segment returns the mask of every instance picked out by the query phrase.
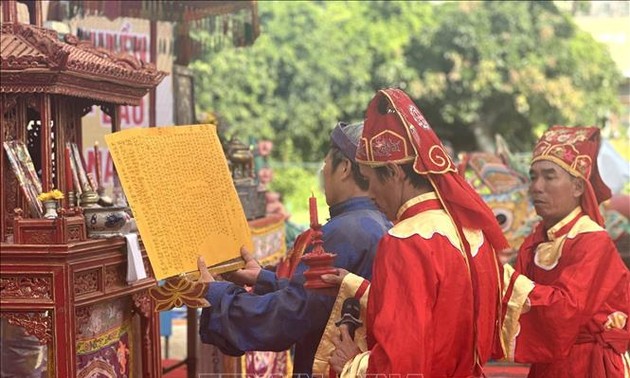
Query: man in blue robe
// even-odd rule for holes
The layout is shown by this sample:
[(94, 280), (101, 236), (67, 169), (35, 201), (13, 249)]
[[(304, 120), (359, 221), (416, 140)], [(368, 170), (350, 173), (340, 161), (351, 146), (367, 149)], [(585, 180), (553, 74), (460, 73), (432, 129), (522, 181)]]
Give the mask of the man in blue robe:
[[(289, 267), (290, 279), (280, 278), (272, 271), (261, 269), (250, 256), (244, 256), (247, 263), (245, 268), (232, 274), (230, 280), (253, 285), (254, 293), (247, 292), (242, 286), (229, 282), (210, 282), (206, 295), (211, 307), (203, 309), (200, 321), (200, 334), (202, 342), (218, 346), (223, 353), (240, 356), (246, 351), (283, 351), (295, 344), (294, 366), (293, 375), (311, 375), (314, 356), (335, 300), (334, 296), (304, 288), (306, 264), (294, 258), (296, 265)], [(330, 213), (330, 220), (322, 226), (324, 250), (336, 254), (334, 265), (366, 278), (371, 279), (372, 264), (378, 242), (383, 235), (392, 225), (367, 196), (367, 183), (360, 173), (354, 158), (363, 127), (362, 123), (350, 125), (339, 123), (331, 133), (331, 147), (325, 159), (322, 173), (325, 194)], [(311, 251), (307, 248), (305, 254)]]

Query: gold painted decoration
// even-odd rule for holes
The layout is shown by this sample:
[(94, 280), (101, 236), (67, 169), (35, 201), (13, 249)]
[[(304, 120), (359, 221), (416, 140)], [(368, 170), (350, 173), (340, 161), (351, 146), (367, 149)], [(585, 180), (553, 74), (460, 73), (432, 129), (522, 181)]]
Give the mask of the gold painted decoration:
[(189, 308), (201, 308), (211, 306), (204, 297), (207, 285), (198, 281), (192, 279), (189, 276), (183, 275), (182, 276), (172, 277), (166, 280), (164, 285), (151, 288), (149, 293), (156, 303), (155, 312), (167, 311), (175, 307), (181, 307), (185, 305)]

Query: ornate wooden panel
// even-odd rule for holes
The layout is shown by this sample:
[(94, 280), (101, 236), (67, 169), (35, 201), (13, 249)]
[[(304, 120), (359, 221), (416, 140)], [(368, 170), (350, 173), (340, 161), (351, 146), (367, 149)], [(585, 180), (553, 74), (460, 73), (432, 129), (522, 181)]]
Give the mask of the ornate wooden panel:
[(52, 280), (51, 276), (33, 276), (22, 274), (4, 274), (0, 276), (0, 298), (7, 300), (12, 298), (19, 299), (53, 299)]
[(48, 344), (52, 339), (52, 317), (48, 310), (45, 312), (0, 312), (0, 317), (7, 319), (9, 323), (23, 328), (26, 333), (37, 338), (41, 344)]
[(90, 319), (92, 312), (92, 306), (88, 305), (87, 306), (77, 307), (75, 310), (75, 315), (76, 321), (75, 326), (77, 330), (77, 334), (80, 335), (82, 330), (88, 323)]
[(90, 269), (92, 270), (78, 272), (74, 274), (74, 292), (76, 296), (81, 296), (101, 291), (100, 285), (101, 269), (97, 268), (98, 269)]
[(118, 264), (116, 265), (110, 265), (105, 267), (105, 292), (109, 292), (127, 285), (126, 280), (126, 266), (123, 264)]
[[(83, 356), (78, 354), (79, 348), (91, 339), (100, 337), (97, 328), (101, 321), (108, 319), (126, 320), (138, 313), (140, 323), (129, 323), (140, 336), (130, 340), (140, 353), (134, 355), (139, 357), (133, 364), (141, 371), (140, 378), (161, 377), (159, 322), (152, 300), (147, 293), (148, 288), (155, 285), (155, 280), (150, 277), (136, 282), (132, 285), (126, 283), (126, 245), (124, 237), (83, 241), (70, 244), (26, 245), (2, 243), (2, 264), (0, 268), (0, 316), (10, 324), (22, 327), (27, 334), (48, 345), (49, 355), (48, 367), (56, 377), (73, 377), (79, 375)], [(113, 302), (125, 305), (110, 306)], [(110, 315), (109, 308), (114, 309)]]

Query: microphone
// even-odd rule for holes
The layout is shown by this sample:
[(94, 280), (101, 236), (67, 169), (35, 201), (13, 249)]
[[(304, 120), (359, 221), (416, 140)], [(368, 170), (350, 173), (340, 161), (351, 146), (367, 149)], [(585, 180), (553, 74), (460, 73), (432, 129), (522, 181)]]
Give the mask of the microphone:
[(338, 327), (344, 323), (347, 327), (350, 335), (353, 340), (354, 338), (355, 330), (364, 324), (360, 320), (360, 301), (356, 298), (352, 297), (346, 299), (343, 303), (341, 313), (341, 319), (334, 324)]

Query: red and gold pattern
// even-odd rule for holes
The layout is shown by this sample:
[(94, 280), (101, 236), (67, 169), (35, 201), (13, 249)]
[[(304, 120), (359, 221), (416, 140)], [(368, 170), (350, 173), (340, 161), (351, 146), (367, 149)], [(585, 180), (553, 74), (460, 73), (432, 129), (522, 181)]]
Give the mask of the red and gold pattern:
[(280, 214), (270, 214), (268, 216), (248, 222), (252, 234), (254, 249), (253, 254), (257, 261), (263, 266), (272, 266), (278, 263), (286, 255), (285, 226), (284, 217)]
[(160, 83), (167, 73), (157, 70), (154, 64), (143, 62), (126, 53), (115, 54), (103, 49), (97, 48), (85, 41), (79, 41), (77, 37), (69, 34), (65, 36), (63, 42), (59, 40), (55, 31), (18, 23), (3, 23), (1, 30), (0, 63), (3, 72), (2, 93), (39, 93), (44, 92), (79, 97), (118, 104), (122, 103), (139, 105), (143, 96)]
[(292, 361), (289, 351), (278, 352), (268, 351), (253, 351), (251, 352), (246, 352), (244, 356), (241, 357), (241, 365), (240, 369), (242, 376), (252, 377), (286, 377), (291, 375), (292, 369)]
[(84, 340), (77, 340), (77, 347), (78, 370), (77, 377), (107, 376), (124, 378), (132, 375), (133, 361), (130, 357), (133, 350), (133, 343), (130, 323), (127, 321), (120, 326), (112, 329), (106, 332)]
[(196, 308), (209, 307), (210, 305), (204, 297), (206, 289), (206, 285), (200, 282), (191, 279), (185, 276), (180, 276), (167, 279), (164, 285), (154, 287), (149, 290), (150, 295), (156, 302), (155, 311), (157, 312), (170, 310), (175, 307), (181, 307), (185, 305), (190, 308)]
[(589, 155), (590, 149), (581, 152), (578, 148), (581, 144), (589, 140), (590, 134), (594, 134), (593, 128), (571, 128), (555, 126), (546, 133), (542, 137), (534, 149), (532, 163), (541, 160), (549, 160), (559, 165), (573, 175), (579, 177), (586, 179), (590, 178), (592, 166), (592, 157)]
[(362, 138), (355, 158), (358, 163), (376, 167), (388, 164), (401, 164), (412, 162), (414, 171), (421, 175), (427, 175), (440, 200), (458, 226), (476, 229), (481, 228), (497, 251), (510, 247), (495, 219), (494, 214), (458, 173), (454, 162), (431, 127), (418, 108), (405, 92), (396, 88), (386, 88), (378, 91), (368, 105)]
[(516, 362), (531, 363), (530, 377), (569, 377), (578, 376), (601, 377), (627, 377), (627, 348), (630, 337), (626, 323), (628, 311), (627, 291), (629, 282), (627, 269), (623, 264), (612, 241), (603, 228), (578, 208), (550, 229), (544, 229), (540, 223), (525, 240), (520, 250), (514, 269), (505, 264), (503, 294), (504, 313), (505, 318), (502, 330), (502, 345), (505, 349), (507, 358)]
[(379, 91), (368, 107), (362, 136), (357, 151), (356, 159), (359, 163), (374, 166), (382, 166), (387, 163), (402, 164), (414, 161), (414, 170), (420, 174), (432, 173), (441, 174), (448, 172), (456, 172), (456, 167), (446, 150), (418, 108), (404, 92), (398, 89), (388, 89)]

